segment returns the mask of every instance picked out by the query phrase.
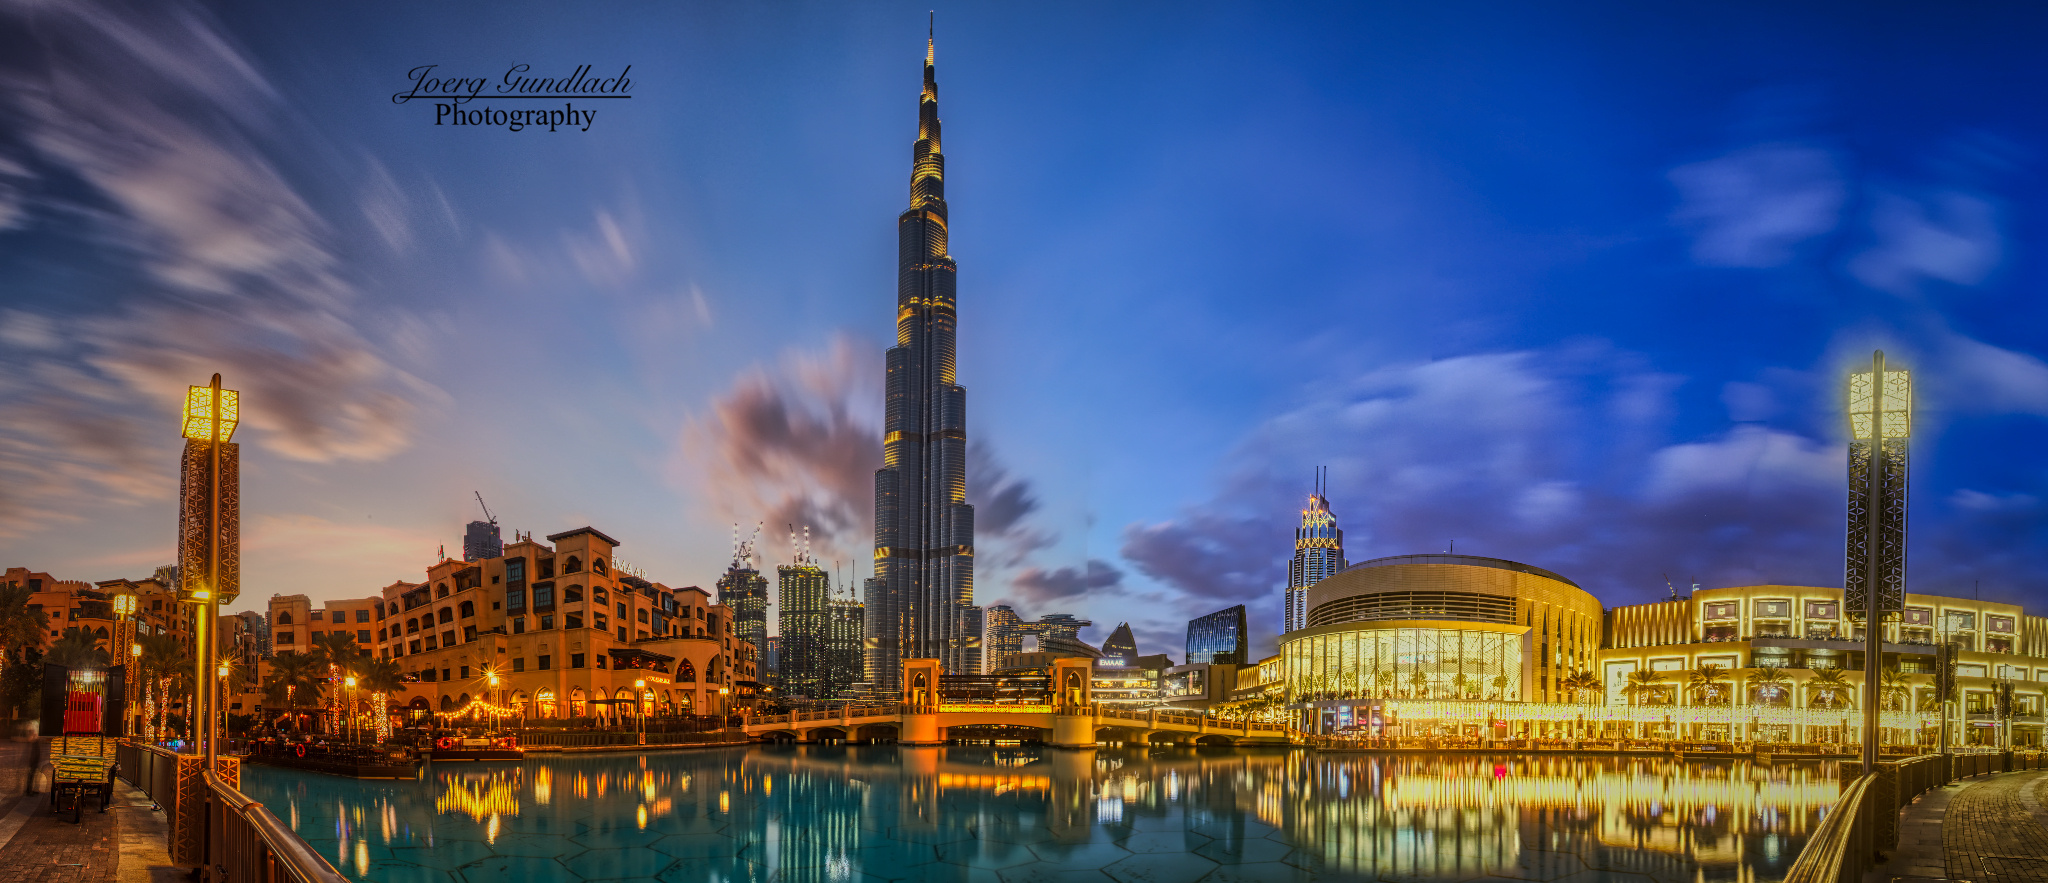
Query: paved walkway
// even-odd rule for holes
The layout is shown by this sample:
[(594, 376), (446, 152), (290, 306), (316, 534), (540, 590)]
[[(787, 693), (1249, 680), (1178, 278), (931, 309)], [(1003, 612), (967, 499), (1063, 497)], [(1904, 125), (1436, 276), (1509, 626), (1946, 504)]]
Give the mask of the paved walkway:
[(1888, 862), (1877, 867), (1870, 876), (1871, 883), (1927, 883), (1944, 880), (1977, 883), (2048, 883), (2048, 775), (2048, 771), (2029, 771), (1976, 777), (1933, 790), (1901, 812), (1899, 848)]
[(96, 800), (88, 803), (80, 824), (72, 824), (70, 811), (55, 815), (48, 811), (47, 779), (38, 783), (37, 795), (23, 796), (29, 775), (30, 750), (26, 743), (0, 742), (0, 883), (167, 883), (185, 878), (186, 870), (169, 864), (165, 816), (153, 808), (148, 798), (124, 781), (117, 781), (110, 812), (98, 813)]

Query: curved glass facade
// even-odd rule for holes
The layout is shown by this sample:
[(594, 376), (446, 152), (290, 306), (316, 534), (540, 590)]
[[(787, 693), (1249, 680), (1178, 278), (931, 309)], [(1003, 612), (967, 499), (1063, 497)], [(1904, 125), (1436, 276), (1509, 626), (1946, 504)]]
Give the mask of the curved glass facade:
[(1407, 627), (1380, 628), (1364, 627), (1284, 638), (1281, 648), (1286, 697), (1289, 703), (1374, 698), (1488, 699), (1519, 700), (1523, 684), (1522, 635), (1517, 631), (1453, 628)]

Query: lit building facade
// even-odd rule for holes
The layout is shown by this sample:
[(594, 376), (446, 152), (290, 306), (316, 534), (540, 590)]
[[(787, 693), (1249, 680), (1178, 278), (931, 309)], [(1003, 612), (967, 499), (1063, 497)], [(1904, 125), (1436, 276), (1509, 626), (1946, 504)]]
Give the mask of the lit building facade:
[(755, 564), (752, 543), (735, 543), (734, 557), (727, 570), (715, 583), (718, 593), (717, 602), (732, 610), (735, 620), (735, 633), (738, 638), (758, 648), (766, 647), (769, 600), (768, 581)]
[(865, 616), (864, 605), (850, 598), (829, 600), (826, 649), (827, 663), (824, 679), (823, 698), (848, 698), (847, 691), (864, 673), (864, 660), (862, 634)]
[(1220, 664), (1243, 665), (1247, 660), (1247, 624), (1245, 605), (1237, 605), (1189, 621), (1186, 636), (1186, 664)]
[[(1507, 737), (1508, 732), (1478, 733), (1480, 720), (1465, 720), (1458, 703), (1552, 703), (1564, 696), (1567, 675), (1592, 668), (1601, 646), (1602, 608), (1595, 598), (1564, 577), (1536, 567), (1500, 559), (1454, 555), (1408, 555), (1366, 561), (1314, 585), (1304, 626), (1280, 637), (1283, 695), (1304, 728), (1321, 732), (1362, 729), (1381, 734), (1398, 719), (1406, 736), (1450, 726), (1456, 735)], [(1401, 701), (1419, 704), (1396, 710)]]
[(777, 566), (778, 597), (777, 617), (780, 646), (778, 691), (786, 696), (826, 699), (832, 695), (827, 692), (832, 660), (828, 650), (831, 612), (829, 607), (830, 577), (804, 554), (796, 564)]
[(1309, 587), (1342, 571), (1348, 566), (1344, 557), (1343, 534), (1332, 514), (1329, 501), (1322, 491), (1320, 477), (1317, 490), (1310, 497), (1296, 532), (1295, 547), (1289, 570), (1289, 581), (1283, 597), (1284, 610), (1283, 635), (1308, 626)]
[[(1052, 649), (1050, 645), (1055, 643), (1070, 650), (1087, 646), (1078, 639), (1079, 629), (1091, 626), (1093, 622), (1063, 613), (1048, 614), (1035, 621), (1023, 619), (1008, 605), (992, 605), (986, 609), (987, 656), (989, 671), (999, 671), (1013, 667), (1013, 658), (1025, 651), (1026, 637), (1036, 638), (1040, 651)], [(1087, 648), (1087, 652), (1076, 654), (1093, 657), (1100, 654), (1092, 648)]]
[(972, 507), (966, 503), (966, 389), (956, 383), (956, 263), (948, 252), (949, 233), (933, 48), (928, 41), (908, 208), (898, 217), (897, 344), (887, 351), (883, 467), (875, 473), (875, 576), (866, 583), (865, 663), (867, 680), (883, 693), (899, 691), (903, 658), (936, 658), (948, 672), (978, 673), (979, 617), (973, 614), (974, 535)]
[(304, 595), (273, 596), (267, 612), (276, 653), (307, 652), (315, 634), (346, 632), (375, 657), (396, 661), (409, 678), (405, 690), (390, 699), (394, 714), (454, 711), (480, 698), (534, 719), (630, 715), (638, 680), (648, 684), (638, 699), (650, 714), (721, 714), (752, 691), (758, 677), (753, 649), (737, 639), (731, 612), (698, 587), (672, 588), (614, 569), (612, 559), (619, 542), (587, 526), (549, 536), (544, 544), (523, 536), (506, 546), (501, 557), (476, 561), (443, 560), (427, 568), (422, 582), (397, 581), (370, 597), (314, 603)]

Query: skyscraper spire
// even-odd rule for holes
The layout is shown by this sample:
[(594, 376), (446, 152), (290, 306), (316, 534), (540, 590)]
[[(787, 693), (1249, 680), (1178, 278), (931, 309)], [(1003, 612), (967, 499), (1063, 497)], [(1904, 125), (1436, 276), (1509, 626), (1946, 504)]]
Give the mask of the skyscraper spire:
[(883, 692), (899, 688), (903, 658), (937, 658), (948, 673), (980, 674), (980, 611), (973, 607), (973, 510), (966, 502), (966, 391), (955, 382), (956, 265), (948, 250), (949, 233), (935, 67), (935, 41), (929, 34), (907, 209), (898, 218), (899, 233), (896, 320), (897, 342), (887, 353), (883, 468), (876, 473), (875, 575), (866, 581), (864, 648), (867, 679)]
[(1289, 581), (1283, 595), (1284, 609), (1283, 634), (1307, 627), (1307, 593), (1309, 586), (1342, 570), (1347, 564), (1344, 557), (1342, 530), (1338, 527), (1326, 495), (1327, 484), (1326, 469), (1318, 467), (1307, 507), (1303, 510), (1301, 523), (1296, 532), (1295, 552), (1290, 565)]

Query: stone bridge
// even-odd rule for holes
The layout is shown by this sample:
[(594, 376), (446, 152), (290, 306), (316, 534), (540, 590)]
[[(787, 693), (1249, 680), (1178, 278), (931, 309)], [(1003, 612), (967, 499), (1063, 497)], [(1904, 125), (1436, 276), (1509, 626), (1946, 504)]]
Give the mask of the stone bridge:
[(1083, 658), (1055, 659), (1047, 676), (1035, 679), (1029, 693), (1010, 693), (1001, 701), (977, 700), (947, 691), (937, 659), (905, 659), (902, 702), (848, 705), (835, 710), (749, 717), (742, 727), (754, 739), (810, 742), (837, 739), (857, 741), (883, 740), (912, 745), (940, 744), (963, 735), (959, 730), (1036, 730), (1044, 742), (1059, 747), (1086, 748), (1105, 742), (1167, 742), (1213, 745), (1290, 744), (1290, 732), (1281, 724), (1225, 721), (1197, 712), (1168, 709), (1134, 710), (1101, 705), (1092, 695), (1092, 660)]

